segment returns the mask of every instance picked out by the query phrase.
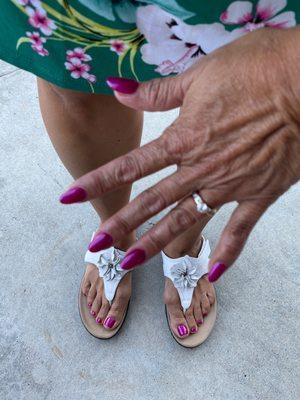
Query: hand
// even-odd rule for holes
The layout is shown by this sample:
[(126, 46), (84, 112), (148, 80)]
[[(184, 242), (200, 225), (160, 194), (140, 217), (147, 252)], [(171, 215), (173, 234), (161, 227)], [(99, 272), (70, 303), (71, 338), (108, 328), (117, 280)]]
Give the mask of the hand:
[(178, 167), (176, 172), (140, 194), (126, 206), (102, 224), (96, 238), (90, 246), (92, 252), (111, 246), (114, 241), (119, 240), (154, 215), (178, 201), (176, 206), (128, 250), (126, 259), (122, 263), (123, 268), (128, 269), (155, 255), (176, 237), (188, 229), (205, 215), (198, 213), (191, 194), (198, 190), (206, 203), (214, 208), (235, 200), (238, 204), (223, 232), (210, 260), (210, 280), (215, 281), (238, 257), (252, 229), (266, 209), (300, 177), (300, 67), (299, 28), (284, 30), (263, 29), (250, 34), (210, 54), (184, 73), (176, 77), (153, 80), (139, 85), (133, 81), (112, 78), (108, 82), (115, 90), (115, 95), (120, 102), (132, 108), (150, 111), (162, 111), (181, 106), (179, 118), (157, 139), (87, 174), (74, 182), (68, 192), (62, 196), (61, 201), (67, 203), (95, 198), (126, 184), (130, 183), (175, 163)]

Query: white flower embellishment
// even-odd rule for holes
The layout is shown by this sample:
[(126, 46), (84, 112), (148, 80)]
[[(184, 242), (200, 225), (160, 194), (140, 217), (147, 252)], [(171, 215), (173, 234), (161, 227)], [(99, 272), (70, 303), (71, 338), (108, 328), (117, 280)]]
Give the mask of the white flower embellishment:
[(110, 281), (121, 277), (123, 271), (120, 266), (121, 259), (120, 256), (116, 250), (117, 249), (113, 249), (111, 253), (107, 253), (101, 254), (99, 259), (98, 266), (100, 270), (101, 268), (101, 275), (105, 280)]
[(197, 286), (197, 284), (199, 277), (199, 272), (197, 267), (193, 265), (189, 258), (189, 257), (183, 259), (180, 263), (174, 264), (172, 268), (171, 269), (171, 275), (173, 279), (174, 285), (175, 287), (180, 288), (188, 288), (188, 287), (192, 288)]

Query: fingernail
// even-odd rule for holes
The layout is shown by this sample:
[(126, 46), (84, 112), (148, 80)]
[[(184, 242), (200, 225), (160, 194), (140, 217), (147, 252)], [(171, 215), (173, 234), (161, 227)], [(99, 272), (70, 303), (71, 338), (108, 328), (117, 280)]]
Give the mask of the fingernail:
[(203, 320), (198, 320), (196, 321), (198, 325), (202, 325), (203, 324)]
[(144, 250), (140, 249), (134, 249), (128, 253), (120, 265), (122, 269), (127, 270), (128, 270), (144, 262), (146, 258), (146, 255)]
[(191, 333), (194, 334), (197, 332), (197, 328), (196, 327), (192, 327), (190, 330)]
[(84, 200), (87, 198), (87, 193), (83, 188), (79, 187), (74, 187), (68, 190), (60, 196), (59, 201), (63, 204), (70, 204), (83, 201)]
[(102, 322), (101, 318), (97, 317), (96, 319), (96, 323), (100, 324)]
[(217, 281), (220, 277), (228, 268), (225, 264), (219, 262), (214, 265), (213, 266), (210, 271), (208, 277), (209, 282), (213, 282)]
[(87, 304), (89, 308), (92, 306), (92, 303), (89, 303)]
[(88, 246), (89, 251), (93, 252), (97, 252), (101, 250), (106, 249), (112, 246), (113, 242), (113, 238), (108, 234), (104, 232), (102, 232), (98, 234), (97, 235)]
[(115, 320), (113, 317), (107, 317), (104, 322), (104, 325), (109, 328), (111, 329), (114, 325), (116, 321)]
[(95, 311), (91, 311), (91, 315), (94, 316), (96, 315)]
[(179, 325), (177, 328), (178, 332), (180, 336), (184, 336), (187, 335), (188, 331), (187, 327), (184, 325)]
[(137, 89), (139, 85), (140, 84), (136, 81), (131, 79), (122, 78), (118, 77), (108, 77), (106, 81), (107, 84), (111, 89), (120, 93), (127, 94), (133, 94)]

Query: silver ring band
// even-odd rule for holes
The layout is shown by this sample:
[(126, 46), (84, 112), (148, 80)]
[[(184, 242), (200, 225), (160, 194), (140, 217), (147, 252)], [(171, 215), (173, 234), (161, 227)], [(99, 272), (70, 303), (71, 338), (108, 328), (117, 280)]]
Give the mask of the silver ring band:
[(210, 207), (204, 202), (199, 193), (195, 192), (193, 192), (192, 195), (196, 205), (197, 209), (198, 212), (202, 214), (206, 214), (210, 216), (212, 216), (216, 214), (217, 210)]

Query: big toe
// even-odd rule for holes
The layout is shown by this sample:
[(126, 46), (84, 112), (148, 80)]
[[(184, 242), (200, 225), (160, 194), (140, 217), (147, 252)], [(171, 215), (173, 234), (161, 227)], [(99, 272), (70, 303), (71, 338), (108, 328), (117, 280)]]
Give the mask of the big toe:
[(172, 288), (167, 286), (165, 290), (164, 298), (167, 309), (169, 320), (169, 324), (172, 331), (178, 338), (183, 338), (188, 336), (190, 332), (188, 323), (185, 317), (181, 306), (179, 297), (177, 292), (175, 288)]
[(128, 304), (130, 297), (131, 292), (129, 287), (119, 287), (117, 290), (114, 300), (106, 317), (104, 320), (103, 325), (106, 329), (114, 329), (120, 324), (124, 317)]

